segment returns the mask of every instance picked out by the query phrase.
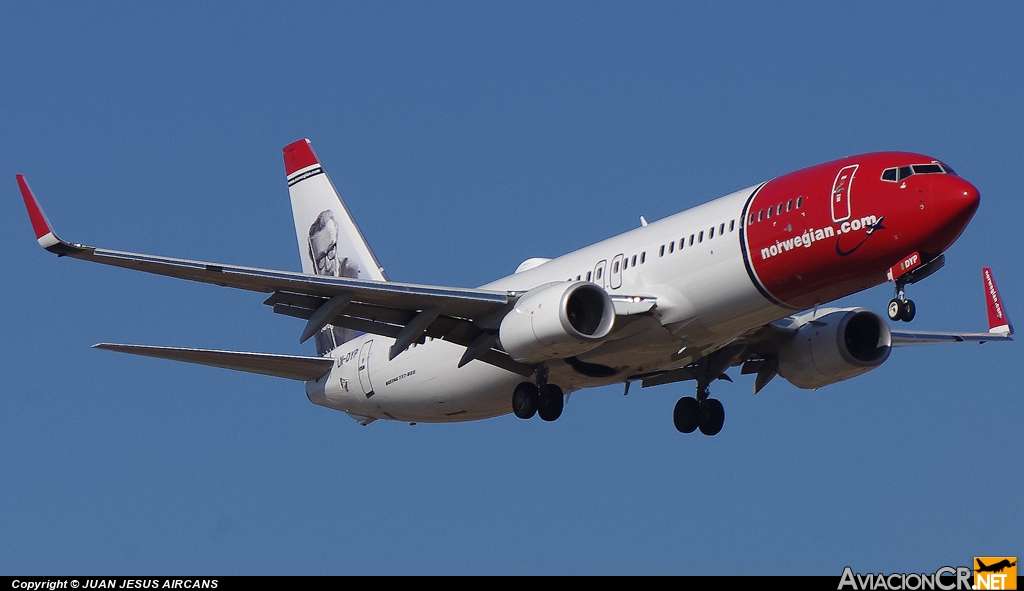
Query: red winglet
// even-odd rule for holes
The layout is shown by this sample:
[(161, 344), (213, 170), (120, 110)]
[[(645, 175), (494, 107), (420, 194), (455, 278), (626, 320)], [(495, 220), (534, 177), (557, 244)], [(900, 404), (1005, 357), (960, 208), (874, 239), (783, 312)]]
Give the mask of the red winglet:
[(984, 285), (989, 328), (989, 332), (1007, 335), (1013, 335), (1013, 330), (1005, 311), (997, 288), (994, 280), (991, 268), (985, 267), (983, 270), (983, 279)]
[(37, 240), (41, 241), (46, 235), (54, 235), (51, 225), (37, 201), (22, 174), (17, 174), (16, 178), (26, 206)]
[(290, 176), (297, 171), (312, 165), (320, 163), (317, 158), (312, 149), (308, 139), (303, 139), (290, 144), (283, 148), (283, 152), (286, 171), (286, 175)]

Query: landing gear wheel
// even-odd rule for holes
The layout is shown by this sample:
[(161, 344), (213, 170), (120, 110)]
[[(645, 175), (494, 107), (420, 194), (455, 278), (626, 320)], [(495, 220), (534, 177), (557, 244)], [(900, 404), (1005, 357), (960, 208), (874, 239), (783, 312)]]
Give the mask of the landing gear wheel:
[(905, 322), (909, 322), (913, 320), (916, 314), (916, 306), (912, 300), (907, 299), (903, 301), (901, 308), (901, 319)]
[(540, 391), (537, 411), (541, 419), (545, 421), (554, 421), (561, 415), (564, 404), (563, 392), (558, 386), (551, 384), (546, 384)]
[(723, 405), (716, 399), (707, 398), (700, 407), (699, 419), (699, 429), (704, 435), (713, 436), (720, 432), (724, 424), (725, 414)]
[(518, 418), (525, 419), (530, 419), (536, 414), (539, 403), (538, 389), (534, 384), (527, 382), (522, 382), (515, 388), (512, 399), (512, 404), (513, 412)]
[(684, 433), (691, 433), (697, 429), (700, 416), (700, 406), (696, 398), (690, 397), (683, 397), (676, 403), (673, 414), (673, 419), (674, 425), (679, 432)]
[(903, 303), (901, 300), (894, 298), (889, 303), (887, 309), (887, 314), (890, 320), (895, 321), (899, 321), (902, 317), (904, 308)]

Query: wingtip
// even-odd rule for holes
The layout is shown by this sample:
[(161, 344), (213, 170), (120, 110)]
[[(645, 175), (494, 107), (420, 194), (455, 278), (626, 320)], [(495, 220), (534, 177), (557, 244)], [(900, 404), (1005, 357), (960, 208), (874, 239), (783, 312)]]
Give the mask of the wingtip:
[(40, 245), (48, 249), (52, 247), (60, 242), (53, 230), (52, 226), (46, 216), (29, 186), (23, 174), (17, 174), (16, 179), (26, 207), (36, 238)]
[(320, 163), (312, 149), (310, 140), (304, 138), (288, 145), (283, 148), (283, 153), (286, 172), (286, 176), (290, 176), (299, 171)]
[(995, 283), (992, 269), (985, 266), (982, 270), (986, 302), (986, 306), (989, 328), (989, 333), (999, 334), (1005, 336), (1009, 336), (1013, 335), (1013, 329), (1005, 310), (1004, 305)]

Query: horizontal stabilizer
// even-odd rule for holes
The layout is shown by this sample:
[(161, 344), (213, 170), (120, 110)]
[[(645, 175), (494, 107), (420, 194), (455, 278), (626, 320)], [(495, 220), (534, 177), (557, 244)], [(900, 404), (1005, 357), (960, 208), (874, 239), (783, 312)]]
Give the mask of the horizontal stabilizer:
[(297, 356), (274, 354), (153, 346), (121, 344), (99, 343), (94, 348), (164, 359), (173, 360), (303, 381), (317, 380), (329, 372), (334, 362), (331, 358)]

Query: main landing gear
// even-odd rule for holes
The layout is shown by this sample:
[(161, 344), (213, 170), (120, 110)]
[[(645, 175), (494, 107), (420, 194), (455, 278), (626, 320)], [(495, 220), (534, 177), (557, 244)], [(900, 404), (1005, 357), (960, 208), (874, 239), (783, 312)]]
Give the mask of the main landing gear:
[(725, 415), (724, 408), (720, 401), (709, 397), (708, 384), (698, 384), (697, 397), (683, 397), (676, 403), (673, 414), (673, 421), (676, 429), (682, 433), (691, 433), (698, 429), (705, 435), (712, 436), (718, 434), (724, 425)]
[(544, 383), (541, 387), (529, 382), (521, 382), (514, 390), (512, 400), (513, 413), (519, 418), (524, 419), (532, 418), (537, 413), (543, 421), (554, 421), (561, 415), (564, 404), (563, 392), (557, 385)]
[(890, 320), (895, 321), (899, 321), (910, 322), (916, 316), (916, 307), (913, 301), (906, 298), (904, 290), (905, 285), (897, 281), (895, 297), (889, 303), (887, 309), (887, 314)]
[(700, 359), (697, 363), (686, 368), (697, 382), (696, 397), (683, 397), (676, 403), (673, 414), (673, 421), (677, 430), (683, 433), (691, 433), (698, 429), (704, 434), (710, 436), (718, 434), (724, 426), (725, 412), (720, 400), (709, 398), (709, 384), (716, 379), (732, 380), (723, 372), (741, 357), (745, 350), (743, 346), (730, 346), (719, 350), (710, 355)]

